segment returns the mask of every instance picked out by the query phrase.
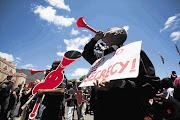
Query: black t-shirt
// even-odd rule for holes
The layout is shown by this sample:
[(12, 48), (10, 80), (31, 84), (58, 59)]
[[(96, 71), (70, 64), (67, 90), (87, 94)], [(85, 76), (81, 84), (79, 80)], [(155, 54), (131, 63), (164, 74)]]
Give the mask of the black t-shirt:
[(30, 94), (25, 95), (24, 92), (25, 91), (27, 90), (23, 90), (22, 96), (20, 100), (22, 102), (23, 101), (27, 101), (29, 97)]
[(10, 90), (12, 86), (12, 82), (8, 82), (10, 83), (5, 83), (1, 86), (3, 86), (3, 89), (2, 87), (0, 93), (1, 99), (4, 99), (8, 97), (10, 92)]
[(71, 107), (74, 106), (74, 92), (71, 88), (68, 92), (68, 95), (67, 95), (69, 98), (71, 94), (72, 95), (72, 99), (69, 99), (67, 102), (67, 106)]
[[(47, 107), (59, 107), (62, 102), (64, 98), (64, 93), (58, 92), (60, 93), (53, 94), (49, 95), (51, 94), (46, 94), (44, 100), (43, 99), (43, 104)], [(66, 86), (66, 80), (62, 80), (64, 81), (56, 88), (65, 88)]]
[(15, 92), (17, 96), (17, 100), (19, 100), (19, 98), (20, 88), (18, 87), (19, 88), (15, 88), (14, 91), (11, 92), (10, 99), (15, 100), (15, 98), (12, 93)]

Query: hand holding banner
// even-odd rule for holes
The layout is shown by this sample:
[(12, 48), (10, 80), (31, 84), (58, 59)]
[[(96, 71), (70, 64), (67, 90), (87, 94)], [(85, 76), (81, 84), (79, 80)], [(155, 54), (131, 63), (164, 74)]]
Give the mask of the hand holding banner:
[(95, 85), (92, 83), (94, 82), (98, 79), (100, 83), (103, 79), (109, 80), (113, 80), (129, 78), (135, 78), (138, 76), (139, 72), (140, 54), (142, 41), (137, 41), (124, 46), (109, 54), (95, 61), (91, 67), (91, 68), (86, 76), (82, 82), (79, 87), (91, 86)]

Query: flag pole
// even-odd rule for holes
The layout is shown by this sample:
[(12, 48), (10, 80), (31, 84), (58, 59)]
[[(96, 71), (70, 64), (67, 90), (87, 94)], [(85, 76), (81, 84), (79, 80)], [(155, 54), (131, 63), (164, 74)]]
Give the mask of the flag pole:
[(169, 77), (168, 73), (164, 64), (164, 59), (160, 53), (161, 52), (158, 52), (162, 60), (163, 66), (166, 73), (168, 77), (169, 79)]
[(180, 52), (177, 46), (176, 42), (175, 41), (175, 46), (177, 50), (177, 51), (179, 54), (180, 56)]

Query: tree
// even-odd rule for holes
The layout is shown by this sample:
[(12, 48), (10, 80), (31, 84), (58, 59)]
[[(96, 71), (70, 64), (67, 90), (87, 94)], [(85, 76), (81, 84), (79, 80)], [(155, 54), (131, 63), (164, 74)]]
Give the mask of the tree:
[(82, 81), (86, 75), (84, 75), (80, 77), (79, 80)]
[(68, 80), (68, 82), (72, 82), (78, 80), (76, 79), (72, 79)]

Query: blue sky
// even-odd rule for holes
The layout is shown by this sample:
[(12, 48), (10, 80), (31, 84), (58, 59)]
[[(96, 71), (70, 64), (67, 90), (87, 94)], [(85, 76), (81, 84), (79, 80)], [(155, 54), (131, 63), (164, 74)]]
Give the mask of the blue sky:
[[(84, 28), (76, 28), (76, 22), (78, 18), (83, 16), (88, 24), (92, 27), (97, 30), (107, 31), (111, 27), (125, 27), (128, 33), (128, 37), (125, 43), (126, 44), (136, 41), (142, 40), (142, 48), (150, 58), (155, 67), (156, 75), (162, 78), (167, 77), (164, 67), (165, 66), (169, 75), (173, 69), (180, 75), (180, 67), (179, 65), (180, 57), (174, 45), (175, 41), (180, 50), (180, 0), (112, 0), (108, 1), (100, 0), (0, 0), (0, 56), (10, 60), (14, 64), (18, 62), (18, 68), (23, 68), (28, 69), (33, 68), (38, 70), (42, 70), (48, 68), (54, 60), (61, 59), (64, 52), (68, 50), (74, 49), (82, 51), (84, 46), (95, 34)], [(74, 78), (78, 79), (90, 69), (90, 65), (82, 57), (65, 69), (68, 80)], [(159, 52), (164, 58), (165, 62), (164, 66), (158, 53)]]

